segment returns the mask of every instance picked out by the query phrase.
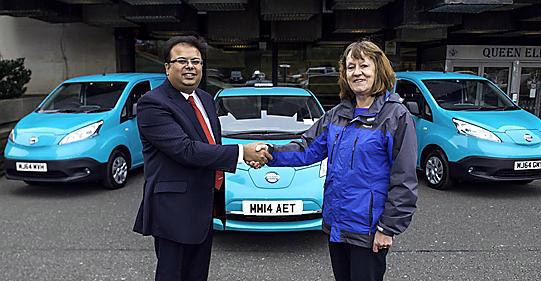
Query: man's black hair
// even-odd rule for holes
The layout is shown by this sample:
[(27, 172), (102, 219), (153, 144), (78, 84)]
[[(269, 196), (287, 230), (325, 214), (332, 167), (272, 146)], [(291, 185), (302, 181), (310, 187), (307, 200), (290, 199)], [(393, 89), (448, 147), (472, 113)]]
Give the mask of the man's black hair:
[(205, 41), (201, 38), (197, 36), (191, 35), (185, 36), (176, 36), (171, 38), (165, 43), (164, 50), (164, 62), (169, 63), (171, 59), (171, 53), (170, 55), (171, 50), (175, 45), (180, 44), (186, 44), (195, 47), (201, 54), (203, 60), (206, 59), (206, 53), (207, 45)]

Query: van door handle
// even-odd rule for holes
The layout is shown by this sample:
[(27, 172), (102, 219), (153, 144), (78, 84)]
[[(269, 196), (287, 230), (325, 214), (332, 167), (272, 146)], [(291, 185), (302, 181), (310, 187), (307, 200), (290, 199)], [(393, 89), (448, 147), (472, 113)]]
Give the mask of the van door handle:
[(127, 132), (129, 131), (129, 128), (127, 128), (123, 129)]
[(428, 128), (427, 127), (423, 127), (424, 132), (425, 131), (428, 131)]

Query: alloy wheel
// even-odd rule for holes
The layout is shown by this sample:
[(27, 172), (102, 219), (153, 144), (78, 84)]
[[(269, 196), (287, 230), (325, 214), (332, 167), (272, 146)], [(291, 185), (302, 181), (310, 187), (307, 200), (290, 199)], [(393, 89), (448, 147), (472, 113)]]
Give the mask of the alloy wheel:
[(436, 185), (440, 183), (443, 177), (443, 165), (441, 161), (438, 157), (434, 156), (431, 156), (426, 163), (426, 167), (425, 171), (427, 179), (431, 184)]
[(119, 156), (114, 159), (112, 168), (111, 170), (114, 181), (118, 184), (122, 184), (126, 181), (128, 168), (126, 160), (121, 156)]

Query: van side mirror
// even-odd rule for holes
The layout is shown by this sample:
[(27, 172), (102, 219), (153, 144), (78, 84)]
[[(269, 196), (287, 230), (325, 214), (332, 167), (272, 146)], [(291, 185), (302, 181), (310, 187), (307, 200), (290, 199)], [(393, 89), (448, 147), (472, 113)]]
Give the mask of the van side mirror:
[(412, 115), (418, 116), (420, 115), (418, 103), (413, 101), (406, 101), (405, 105)]

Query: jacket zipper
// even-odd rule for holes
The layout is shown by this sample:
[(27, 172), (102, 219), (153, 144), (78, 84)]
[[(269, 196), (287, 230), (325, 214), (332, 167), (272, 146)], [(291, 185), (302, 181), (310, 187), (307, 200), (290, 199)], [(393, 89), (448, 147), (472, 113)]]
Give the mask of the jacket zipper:
[(331, 149), (331, 155), (329, 161), (330, 164), (332, 164), (333, 157), (334, 153), (334, 149), (336, 145), (338, 139), (339, 133), (337, 133), (335, 137), (335, 139), (333, 145)]
[(358, 136), (356, 136), (353, 146), (352, 152), (351, 163), (350, 168), (353, 169), (353, 164), (355, 152), (356, 144), (358, 140)]
[(374, 192), (370, 191), (370, 195), (369, 212), (369, 235), (373, 234), (372, 233), (372, 225), (373, 215), (372, 211), (373, 205), (373, 193)]
[(343, 135), (344, 130), (345, 132), (346, 127), (344, 127), (341, 132), (342, 133), (337, 133), (335, 137), (335, 141), (334, 141), (332, 149), (331, 154), (329, 161), (330, 164), (332, 164), (333, 157), (335, 148), (337, 143), (339, 139), (339, 136)]

